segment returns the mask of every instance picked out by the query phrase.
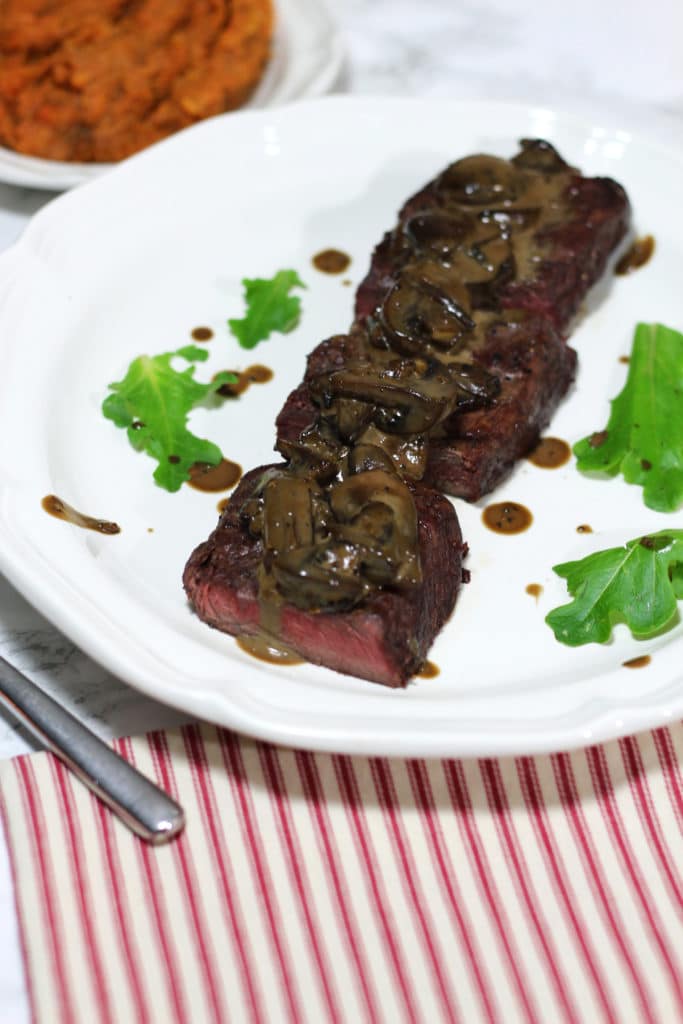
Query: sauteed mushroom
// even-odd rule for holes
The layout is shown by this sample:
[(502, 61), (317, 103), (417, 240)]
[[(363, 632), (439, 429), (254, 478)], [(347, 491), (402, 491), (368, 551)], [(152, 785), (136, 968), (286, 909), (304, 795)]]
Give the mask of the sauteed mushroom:
[(562, 158), (551, 144), (541, 139), (522, 139), (520, 143), (522, 151), (509, 161), (515, 166), (526, 170), (541, 171), (548, 174), (562, 173), (573, 170)]
[(486, 155), (474, 155), (451, 164), (440, 176), (437, 181), (437, 189), (459, 204), (473, 207), (507, 203), (518, 199), (520, 190), (523, 181), (522, 176), (509, 161)]
[(432, 344), (449, 350), (462, 341), (464, 336), (474, 328), (474, 322), (468, 314), (469, 298), (465, 284), (454, 275), (449, 275), (434, 261), (425, 261), (404, 267), (396, 285), (391, 289), (382, 306), (380, 316), (383, 325), (389, 333), (391, 347), (404, 354), (415, 355), (423, 351), (426, 345)]
[(315, 545), (283, 552), (272, 564), (272, 572), (278, 592), (287, 601), (302, 609), (348, 609), (362, 600), (370, 588), (369, 582), (362, 575), (361, 549), (355, 545), (337, 541), (326, 540)]
[(281, 597), (301, 608), (352, 607), (375, 585), (408, 585), (420, 579), (417, 539), (417, 516), (411, 491), (398, 477), (391, 466), (354, 472), (344, 480), (323, 492), (310, 478), (283, 475), (268, 482), (263, 491), (261, 508), (257, 509), (262, 527), (260, 531), (266, 551), (261, 568), (262, 575), (273, 582), (262, 588), (272, 593), (272, 584)]
[[(499, 388), (497, 380), (478, 368), (464, 364), (445, 364), (433, 359), (404, 359), (391, 361), (383, 366), (368, 362), (351, 364), (344, 369), (314, 379), (310, 385), (312, 397), (320, 405), (323, 417), (333, 420), (340, 435), (347, 440), (358, 440), (370, 422), (387, 434), (420, 435), (429, 431), (442, 419), (461, 406), (471, 407), (487, 402)], [(343, 404), (341, 418), (339, 414), (339, 401), (354, 405)], [(351, 418), (351, 410), (356, 411), (356, 419)]]

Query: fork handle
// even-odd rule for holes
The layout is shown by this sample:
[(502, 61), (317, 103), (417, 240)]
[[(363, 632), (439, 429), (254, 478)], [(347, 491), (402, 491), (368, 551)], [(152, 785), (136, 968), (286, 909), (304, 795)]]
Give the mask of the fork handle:
[(185, 823), (184, 812), (179, 805), (120, 756), (38, 686), (0, 656), (0, 701), (29, 731), (42, 745), (56, 756), (136, 834), (147, 842), (158, 844), (168, 841), (182, 830)]

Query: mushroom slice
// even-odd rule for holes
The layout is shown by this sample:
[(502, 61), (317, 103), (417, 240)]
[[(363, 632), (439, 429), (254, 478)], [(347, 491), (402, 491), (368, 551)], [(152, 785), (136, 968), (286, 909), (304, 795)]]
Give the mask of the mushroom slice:
[(469, 298), (465, 283), (455, 274), (448, 274), (436, 261), (425, 261), (405, 266), (398, 280), (385, 299), (380, 314), (382, 323), (389, 334), (392, 347), (407, 355), (419, 354), (430, 344), (448, 350), (461, 343), (475, 325), (468, 312)]
[[(348, 524), (368, 537), (365, 545), (369, 551), (375, 551), (380, 544), (381, 555), (393, 569), (393, 582), (398, 585), (418, 582), (421, 578), (418, 551), (418, 528), (416, 507), (411, 491), (395, 474), (380, 470), (370, 470), (352, 475), (331, 489), (330, 501), (337, 523)], [(391, 512), (391, 519), (382, 508), (378, 510), (375, 506), (383, 506)]]
[(452, 377), (457, 383), (459, 391), (457, 398), (457, 410), (462, 412), (488, 405), (496, 398), (500, 391), (501, 385), (500, 379), (475, 363), (452, 363), (449, 367)]
[(345, 610), (352, 607), (363, 599), (370, 589), (369, 582), (363, 577), (361, 549), (356, 545), (328, 539), (317, 544), (282, 552), (272, 562), (271, 570), (278, 593), (289, 603), (306, 610)]
[(463, 213), (446, 213), (438, 209), (427, 209), (413, 215), (405, 221), (402, 227), (403, 234), (414, 250), (434, 256), (441, 260), (447, 261), (456, 247), (467, 241), (477, 240), (485, 228), (474, 215)]
[[(383, 444), (374, 444), (367, 441), (356, 445), (350, 449), (347, 460), (350, 474), (377, 469), (392, 472), (394, 468), (391, 454), (385, 448)], [(382, 437), (387, 438), (387, 434)]]
[(441, 372), (425, 373), (428, 363), (424, 360), (400, 360), (381, 368), (370, 363), (351, 364), (346, 368), (313, 380), (311, 388), (312, 397), (322, 406), (322, 414), (326, 415), (326, 405), (334, 418), (338, 400), (353, 400), (364, 405), (366, 416), (358, 419), (364, 430), (370, 421), (388, 433), (419, 434), (429, 430), (443, 414), (454, 389), (450, 373), (446, 367), (441, 367)]
[(359, 439), (359, 443), (349, 454), (349, 465), (352, 472), (359, 472), (365, 469), (384, 468), (371, 462), (363, 463), (361, 456), (353, 466), (350, 458), (357, 451), (381, 449), (385, 457), (389, 457), (390, 463), (387, 468), (391, 468), (403, 478), (418, 480), (422, 478), (426, 469), (428, 445), (426, 435), (402, 436), (383, 432), (372, 423)]
[(437, 190), (456, 203), (470, 207), (488, 206), (492, 204), (505, 204), (516, 201), (524, 189), (524, 175), (510, 161), (487, 155), (474, 155), (460, 160), (450, 165), (438, 178), (436, 184)]
[(263, 530), (263, 538), (266, 549), (277, 556), (281, 552), (311, 544), (314, 540), (314, 522), (312, 505), (313, 489), (312, 483), (308, 478), (294, 475), (283, 475), (269, 482), (264, 489)]
[(498, 232), (492, 235), (489, 230), (488, 237), (470, 245), (462, 245), (455, 249), (452, 254), (449, 269), (467, 285), (470, 295), (468, 306), (472, 306), (470, 285), (491, 284), (503, 275), (508, 280), (514, 269), (514, 258), (509, 234), (505, 232)]
[(547, 174), (554, 174), (566, 172), (575, 172), (575, 169), (566, 163), (550, 143), (541, 139), (520, 139), (521, 151), (510, 161), (514, 166), (525, 170), (538, 171)]
[(342, 443), (337, 435), (328, 425), (324, 419), (318, 418), (317, 421), (302, 431), (296, 439), (278, 438), (276, 447), (296, 472), (313, 477), (320, 484), (328, 483), (337, 476), (340, 462), (344, 459), (348, 451), (348, 447)]

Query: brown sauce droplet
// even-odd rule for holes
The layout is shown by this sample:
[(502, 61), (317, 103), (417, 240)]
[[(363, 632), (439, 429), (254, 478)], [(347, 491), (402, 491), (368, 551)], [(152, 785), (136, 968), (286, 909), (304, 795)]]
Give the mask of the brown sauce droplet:
[(538, 467), (550, 469), (559, 467), (567, 463), (571, 456), (570, 446), (563, 440), (552, 437), (545, 437), (540, 439), (537, 445), (528, 456), (528, 460)]
[(630, 362), (630, 356), (628, 355), (623, 355), (619, 356), (619, 362), (625, 364), (629, 364)]
[(221, 462), (214, 466), (204, 462), (196, 462), (190, 468), (190, 478), (187, 483), (195, 489), (206, 492), (213, 492), (226, 490), (234, 486), (242, 475), (242, 469), (240, 465), (224, 458)]
[(114, 522), (96, 518), (80, 513), (55, 495), (48, 495), (42, 499), (41, 505), (46, 512), (55, 517), (77, 526), (107, 535), (113, 535), (121, 532), (120, 526)]
[(218, 512), (222, 514), (228, 506), (230, 499), (229, 497), (225, 497), (218, 502), (216, 507)]
[(215, 335), (211, 328), (203, 326), (197, 326), (191, 332), (191, 336), (195, 341), (204, 342), (208, 341)]
[(593, 532), (592, 527), (588, 524), (580, 524), (576, 529), (576, 533), (588, 534)]
[(428, 660), (426, 660), (422, 665), (418, 672), (416, 673), (419, 678), (436, 678), (440, 673), (440, 669), (436, 664)]
[(543, 591), (542, 585), (535, 583), (529, 583), (525, 589), (527, 594), (534, 597), (537, 601), (541, 595)]
[(270, 664), (286, 664), (291, 665), (302, 664), (304, 660), (292, 651), (280, 646), (272, 639), (257, 635), (249, 636), (236, 637), (236, 642), (240, 649), (252, 657)]
[(274, 374), (270, 368), (260, 364), (255, 364), (242, 371), (226, 371), (234, 374), (238, 378), (236, 382), (223, 384), (218, 390), (219, 394), (225, 397), (238, 397), (248, 390), (251, 384), (261, 384), (269, 382), (273, 378)]
[(530, 511), (523, 505), (510, 501), (506, 502), (495, 503), (486, 507), (482, 514), (482, 519), (485, 525), (494, 532), (506, 534), (515, 534), (525, 531), (532, 523), (533, 517)]
[(342, 281), (342, 285), (348, 287), (352, 285), (352, 280), (347, 278)]
[(592, 433), (589, 438), (589, 445), (593, 448), (601, 447), (607, 440), (609, 435), (607, 430), (603, 430)]
[(623, 666), (629, 668), (640, 668), (648, 666), (651, 662), (651, 655), (642, 655), (623, 662)]
[(351, 262), (350, 256), (342, 251), (334, 248), (329, 248), (319, 252), (312, 258), (312, 262), (315, 268), (321, 272), (331, 274), (337, 274), (342, 273), (347, 269)]
[(648, 235), (636, 240), (632, 245), (616, 264), (615, 271), (616, 275), (625, 275), (630, 273), (646, 264), (653, 255), (655, 247), (655, 240), (652, 235)]

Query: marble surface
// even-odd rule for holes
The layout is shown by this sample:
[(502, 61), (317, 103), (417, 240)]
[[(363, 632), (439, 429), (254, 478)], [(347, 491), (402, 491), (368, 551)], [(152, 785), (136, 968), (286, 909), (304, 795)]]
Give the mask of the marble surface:
[[(336, 90), (363, 94), (434, 95), (511, 100), (623, 119), (623, 123), (683, 140), (683, 64), (678, 56), (683, 30), (683, 7), (678, 0), (652, 0), (647, 6), (633, 0), (577, 0), (569, 7), (544, 0), (420, 0), (327, 0), (345, 34), (348, 57)], [(178, 723), (182, 716), (139, 695), (86, 657), (37, 613), (0, 576), (0, 653), (22, 669), (105, 738)], [(0, 1015), (4, 1024), (24, 1024), (29, 1019), (6, 853), (0, 833)], [(33, 213), (52, 198), (50, 194), (0, 185), (0, 251), (11, 245)], [(29, 737), (0, 711), (0, 759), (33, 749)]]

